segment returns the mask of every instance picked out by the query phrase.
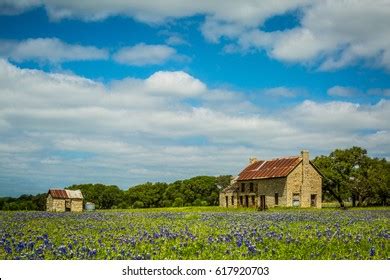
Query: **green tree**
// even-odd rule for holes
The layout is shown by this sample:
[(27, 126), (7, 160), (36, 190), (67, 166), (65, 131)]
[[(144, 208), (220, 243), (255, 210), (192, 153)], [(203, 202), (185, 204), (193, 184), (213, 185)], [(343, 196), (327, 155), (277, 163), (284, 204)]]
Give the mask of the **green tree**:
[(344, 208), (344, 199), (352, 199), (352, 206), (362, 206), (368, 200), (372, 199), (377, 195), (377, 199), (386, 204), (387, 198), (389, 197), (388, 176), (388, 164), (386, 160), (373, 159), (368, 156), (366, 150), (359, 147), (353, 147), (348, 149), (337, 149), (331, 152), (329, 156), (320, 156), (315, 158), (313, 162), (320, 170), (325, 177), (323, 183), (323, 189), (332, 196), (339, 202), (340, 206)]
[(176, 207), (182, 207), (184, 205), (184, 201), (181, 197), (177, 197), (174, 201), (173, 205), (171, 206)]
[(329, 156), (320, 156), (315, 158), (313, 162), (320, 170), (325, 177), (323, 183), (323, 189), (336, 199), (342, 208), (345, 208), (344, 200), (351, 197), (354, 201), (361, 195), (363, 182), (362, 181), (363, 176), (362, 173), (366, 164), (367, 153), (364, 149), (357, 147), (351, 147), (353, 148), (342, 150), (337, 148), (335, 151), (331, 152)]
[(77, 189), (81, 190), (84, 198), (84, 202), (90, 202), (94, 203), (97, 209), (110, 209), (118, 205), (123, 201), (124, 192), (117, 187), (118, 186), (112, 185), (108, 186), (103, 184), (83, 184), (79, 185), (72, 185), (66, 189), (78, 190)]
[(376, 159), (372, 159), (370, 167), (367, 173), (368, 177), (367, 180), (371, 190), (372, 196), (370, 199), (372, 204), (376, 204), (384, 206), (388, 204), (388, 200), (390, 197), (390, 163), (384, 159), (380, 159), (374, 158)]

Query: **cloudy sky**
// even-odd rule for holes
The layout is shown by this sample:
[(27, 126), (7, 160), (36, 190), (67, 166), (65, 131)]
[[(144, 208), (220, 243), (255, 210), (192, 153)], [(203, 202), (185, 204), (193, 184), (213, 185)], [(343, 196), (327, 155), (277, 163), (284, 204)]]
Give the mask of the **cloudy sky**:
[(109, 1), (97, 0), (0, 0), (0, 196), (45, 192), (51, 186), (63, 187), (79, 183), (96, 183), (115, 184), (123, 188), (147, 181), (172, 181), (198, 175), (237, 174), (251, 156), (265, 159), (298, 154), (301, 149), (309, 149), (312, 157), (321, 154), (327, 154), (336, 148), (347, 148), (356, 145), (366, 148), (371, 156), (390, 158), (390, 0), (346, 0), (282, 0), (237, 1), (233, 0), (198, 1), (176, 0), (113, 0)]

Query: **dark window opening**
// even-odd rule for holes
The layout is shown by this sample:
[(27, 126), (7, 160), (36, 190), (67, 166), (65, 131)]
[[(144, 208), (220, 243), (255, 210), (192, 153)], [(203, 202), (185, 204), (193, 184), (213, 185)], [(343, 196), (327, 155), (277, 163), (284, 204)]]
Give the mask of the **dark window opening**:
[(226, 207), (228, 207), (228, 197), (227, 196), (225, 197)]
[(260, 208), (261, 210), (265, 210), (266, 208), (266, 206), (265, 195), (260, 195)]
[(316, 206), (317, 202), (316, 204), (317, 196), (316, 194), (312, 194), (311, 197), (311, 207), (316, 207)]
[(252, 183), (250, 183), (250, 192), (253, 192), (254, 190), (254, 184)]
[(231, 205), (234, 205), (234, 196), (231, 196)]
[(244, 197), (240, 196), (240, 205), (243, 205), (243, 198)]
[(245, 183), (242, 183), (241, 186), (241, 192), (245, 192)]
[(255, 205), (255, 196), (251, 196), (251, 199), (252, 205)]
[(278, 205), (279, 203), (279, 198), (278, 193), (275, 193), (275, 205)]
[(249, 203), (249, 198), (247, 194), (245, 197), (245, 206), (248, 207)]

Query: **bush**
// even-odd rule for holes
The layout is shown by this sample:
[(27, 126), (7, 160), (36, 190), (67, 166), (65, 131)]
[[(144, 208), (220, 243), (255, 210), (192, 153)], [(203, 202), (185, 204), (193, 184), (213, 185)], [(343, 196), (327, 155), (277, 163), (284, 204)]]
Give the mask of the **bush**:
[(129, 208), (129, 205), (125, 202), (121, 202), (118, 206), (117, 208), (120, 209), (125, 209)]
[(177, 197), (177, 199), (176, 197), (172, 206), (175, 207), (182, 207), (184, 203), (184, 201), (181, 197)]
[(202, 204), (202, 200), (199, 198), (197, 198), (197, 200), (196, 198), (192, 204), (194, 206), (201, 206)]
[(141, 201), (137, 201), (135, 202), (134, 202), (132, 207), (135, 208), (144, 208), (144, 203)]
[(203, 200), (202, 202), (201, 200), (201, 206), (208, 206), (208, 202)]

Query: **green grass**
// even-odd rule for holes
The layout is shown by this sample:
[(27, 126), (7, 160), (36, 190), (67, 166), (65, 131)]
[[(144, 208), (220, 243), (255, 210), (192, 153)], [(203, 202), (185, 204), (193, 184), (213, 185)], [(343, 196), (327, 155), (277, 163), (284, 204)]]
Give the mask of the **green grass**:
[(184, 207), (182, 208), (134, 209), (121, 211), (117, 210), (74, 213), (18, 212), (0, 212), (0, 259), (386, 259), (390, 258), (390, 208), (339, 210), (334, 208), (318, 209), (296, 209), (280, 208), (267, 211), (258, 211), (246, 208), (230, 209), (219, 207)]

